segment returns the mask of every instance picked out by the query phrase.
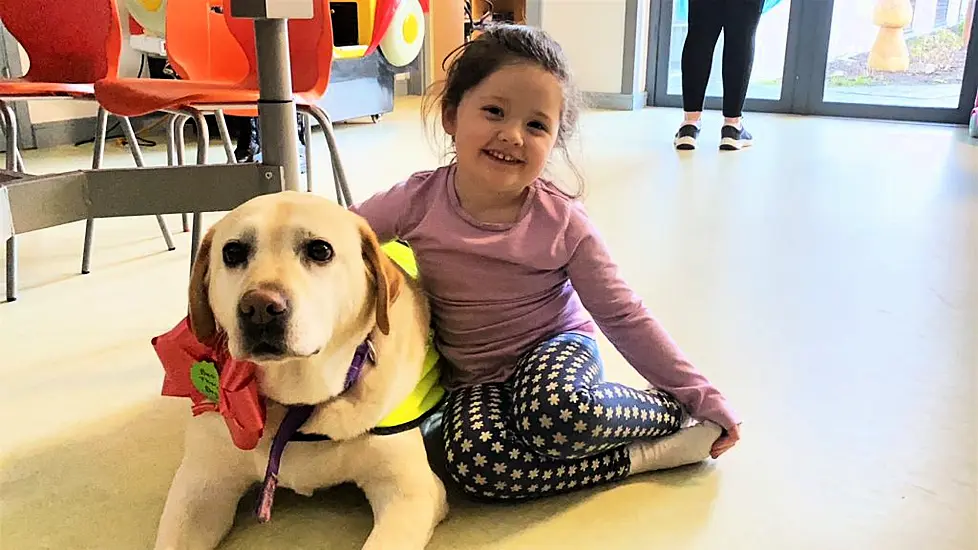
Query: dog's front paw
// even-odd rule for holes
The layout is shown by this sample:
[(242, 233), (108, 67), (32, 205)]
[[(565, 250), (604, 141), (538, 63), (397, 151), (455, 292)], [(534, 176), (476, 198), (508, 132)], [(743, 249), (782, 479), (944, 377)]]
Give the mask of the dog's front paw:
[(304, 433), (312, 433), (325, 435), (334, 441), (346, 440), (358, 437), (366, 433), (372, 426), (365, 425), (363, 420), (350, 402), (340, 398), (323, 405), (318, 406), (300, 430)]

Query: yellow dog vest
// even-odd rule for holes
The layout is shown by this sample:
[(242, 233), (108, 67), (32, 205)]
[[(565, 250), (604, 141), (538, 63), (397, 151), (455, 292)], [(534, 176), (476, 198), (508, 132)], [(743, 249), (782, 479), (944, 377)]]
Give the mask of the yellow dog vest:
[[(415, 427), (434, 411), (442, 401), (446, 392), (441, 382), (441, 370), (439, 366), (440, 357), (433, 343), (433, 333), (429, 331), (428, 345), (419, 380), (411, 394), (399, 404), (397, 408), (384, 418), (372, 432), (378, 434), (387, 434), (400, 432)], [(412, 278), (417, 279), (419, 271), (413, 252), (406, 244), (398, 241), (392, 241), (382, 245), (382, 250)]]

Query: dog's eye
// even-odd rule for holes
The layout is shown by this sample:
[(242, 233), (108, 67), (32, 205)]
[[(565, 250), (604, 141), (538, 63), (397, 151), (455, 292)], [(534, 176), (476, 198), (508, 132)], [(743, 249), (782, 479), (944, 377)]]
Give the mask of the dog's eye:
[(334, 252), (332, 247), (328, 242), (321, 240), (312, 240), (306, 244), (306, 255), (311, 260), (318, 263), (327, 263), (333, 258)]
[(222, 251), (223, 260), (226, 266), (231, 268), (239, 266), (245, 263), (248, 259), (250, 250), (248, 246), (240, 242), (232, 241), (225, 244)]

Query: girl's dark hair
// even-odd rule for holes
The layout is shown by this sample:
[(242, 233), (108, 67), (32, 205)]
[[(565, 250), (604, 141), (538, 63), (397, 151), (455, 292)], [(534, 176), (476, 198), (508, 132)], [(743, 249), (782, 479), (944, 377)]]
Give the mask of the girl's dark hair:
[(473, 40), (457, 48), (446, 57), (442, 65), (446, 72), (446, 78), (426, 94), (421, 113), (426, 119), (430, 119), (437, 106), (437, 115), (456, 111), (465, 93), (481, 83), (486, 78), (502, 68), (515, 64), (528, 63), (534, 64), (552, 74), (563, 86), (563, 101), (556, 145), (575, 174), (580, 185), (577, 196), (583, 191), (583, 178), (571, 160), (568, 150), (568, 142), (577, 130), (578, 121), (583, 102), (580, 94), (574, 83), (568, 61), (560, 45), (543, 30), (525, 25), (505, 24), (493, 24), (486, 27), (483, 33)]

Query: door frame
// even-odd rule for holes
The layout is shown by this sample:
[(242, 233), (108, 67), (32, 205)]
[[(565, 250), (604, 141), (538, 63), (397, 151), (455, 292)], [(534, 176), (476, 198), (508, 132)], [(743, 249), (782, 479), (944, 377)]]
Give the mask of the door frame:
[[(836, 0), (792, 0), (790, 7), (781, 95), (779, 100), (748, 98), (745, 103), (745, 111), (923, 122), (968, 124), (978, 85), (978, 30), (972, 32), (964, 74), (957, 108), (919, 107), (827, 102), (823, 101), (833, 9)], [(646, 82), (648, 93), (647, 106), (682, 108), (682, 96), (668, 94), (669, 62), (672, 33), (672, 17), (675, 0), (652, 0), (652, 16), (649, 27), (649, 41), (650, 49), (647, 62)], [(706, 97), (705, 110), (722, 110), (722, 98)], [(975, 9), (972, 29), (978, 29), (978, 9)]]

